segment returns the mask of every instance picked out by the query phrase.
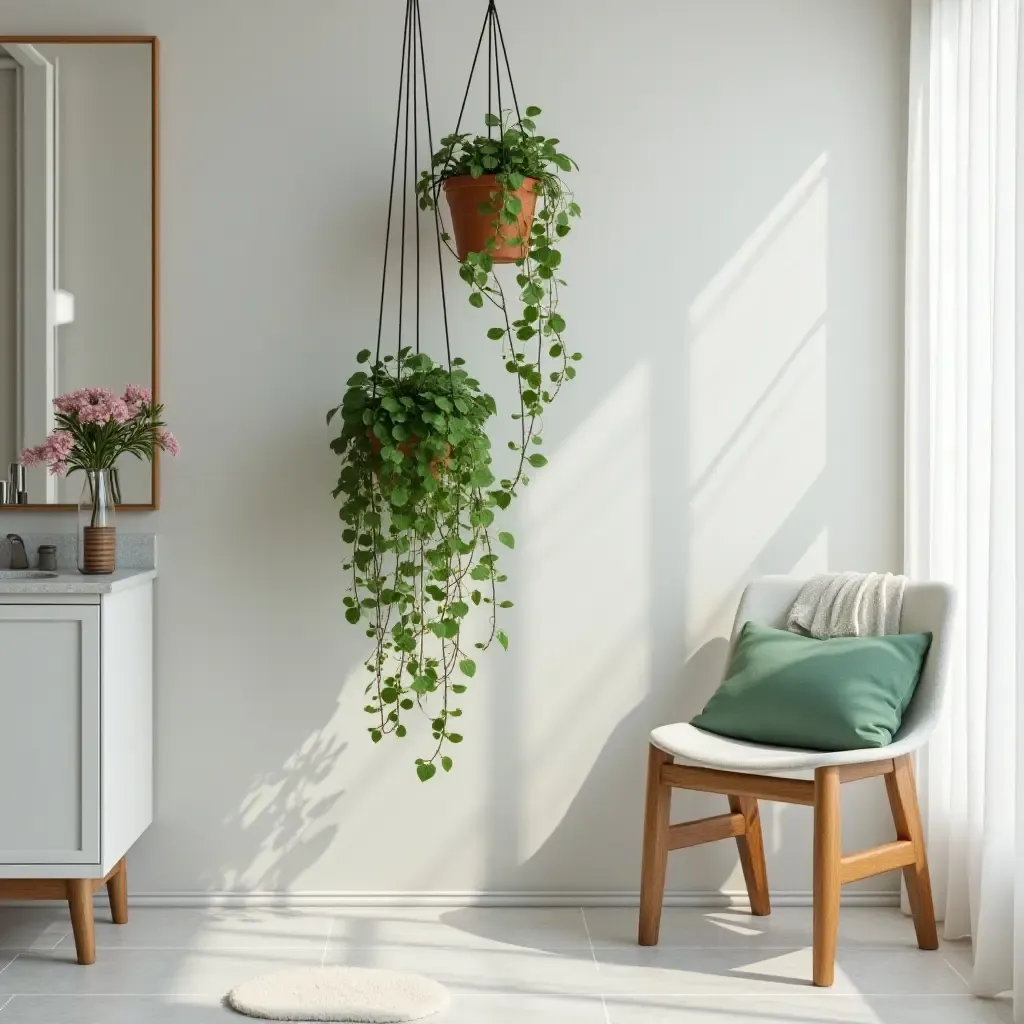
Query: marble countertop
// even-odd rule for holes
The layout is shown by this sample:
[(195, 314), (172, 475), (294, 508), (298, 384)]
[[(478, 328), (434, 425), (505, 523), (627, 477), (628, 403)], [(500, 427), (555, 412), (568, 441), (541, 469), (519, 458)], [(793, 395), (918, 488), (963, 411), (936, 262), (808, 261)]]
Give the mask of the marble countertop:
[(74, 570), (61, 569), (56, 577), (45, 579), (0, 579), (0, 596), (13, 595), (100, 595), (123, 591), (155, 579), (157, 575), (156, 569), (125, 568), (108, 575), (95, 576), (83, 575)]

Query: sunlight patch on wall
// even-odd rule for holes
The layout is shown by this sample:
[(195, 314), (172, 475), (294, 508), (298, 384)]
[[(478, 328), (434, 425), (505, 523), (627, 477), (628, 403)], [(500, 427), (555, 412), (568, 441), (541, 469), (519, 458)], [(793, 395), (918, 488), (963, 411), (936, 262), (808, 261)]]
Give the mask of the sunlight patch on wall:
[[(691, 529), (687, 611), (687, 639), (691, 649), (714, 637), (728, 633), (738, 597), (749, 576), (789, 570), (802, 552), (788, 551), (779, 533), (809, 495), (826, 464), (827, 391), (827, 316), (828, 196), (825, 155), (814, 163), (695, 301), (690, 309), (689, 444)], [(812, 510), (824, 528), (826, 509)]]
[(550, 456), (550, 463), (525, 492), (522, 615), (525, 656), (520, 681), (523, 762), (530, 765), (520, 808), (521, 860), (532, 856), (559, 824), (609, 737), (609, 732), (647, 695), (650, 670), (650, 495), (651, 491), (650, 372), (647, 363), (635, 366), (578, 430)]

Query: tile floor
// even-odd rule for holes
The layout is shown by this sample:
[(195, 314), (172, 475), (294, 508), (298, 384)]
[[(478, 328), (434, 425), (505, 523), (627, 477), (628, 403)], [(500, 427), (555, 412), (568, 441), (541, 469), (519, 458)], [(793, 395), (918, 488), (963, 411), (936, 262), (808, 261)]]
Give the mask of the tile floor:
[(788, 1024), (1010, 1024), (1009, 1004), (971, 998), (963, 978), (970, 964), (969, 949), (953, 943), (932, 954), (915, 948), (912, 925), (895, 909), (847, 908), (843, 910), (836, 985), (831, 991), (810, 986), (810, 910), (781, 907), (765, 920), (739, 912), (666, 908), (660, 947), (640, 950), (635, 944), (636, 909), (515, 909), (197, 910), (135, 909), (124, 928), (97, 920), (97, 965), (77, 967), (67, 917), (56, 908), (0, 908), (0, 1024), (211, 1024), (240, 1019), (220, 1003), (226, 991), (244, 979), (284, 965), (334, 963), (419, 970), (450, 986), (453, 1006), (436, 1024)]

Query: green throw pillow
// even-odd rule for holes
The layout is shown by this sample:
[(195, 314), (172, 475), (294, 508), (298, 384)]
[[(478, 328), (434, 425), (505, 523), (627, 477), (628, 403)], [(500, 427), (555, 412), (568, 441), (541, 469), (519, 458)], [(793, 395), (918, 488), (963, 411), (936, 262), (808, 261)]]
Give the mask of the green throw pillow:
[(833, 751), (886, 746), (891, 743), (915, 689), (931, 640), (931, 633), (816, 639), (748, 622), (741, 629), (724, 680), (701, 714), (692, 720), (692, 725), (713, 733), (757, 743), (816, 750)]

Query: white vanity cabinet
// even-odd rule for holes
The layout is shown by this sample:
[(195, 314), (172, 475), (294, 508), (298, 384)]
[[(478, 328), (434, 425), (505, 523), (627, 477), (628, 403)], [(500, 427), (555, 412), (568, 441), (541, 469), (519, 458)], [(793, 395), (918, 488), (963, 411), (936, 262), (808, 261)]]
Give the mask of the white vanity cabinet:
[(82, 592), (90, 578), (68, 576), (67, 590), (60, 591), (60, 578), (14, 594), (0, 587), (0, 898), (67, 898), (70, 903), (80, 963), (93, 962), (92, 892), (107, 882), (115, 920), (127, 918), (125, 854), (152, 821), (153, 572), (138, 572), (91, 579), (96, 592)]

